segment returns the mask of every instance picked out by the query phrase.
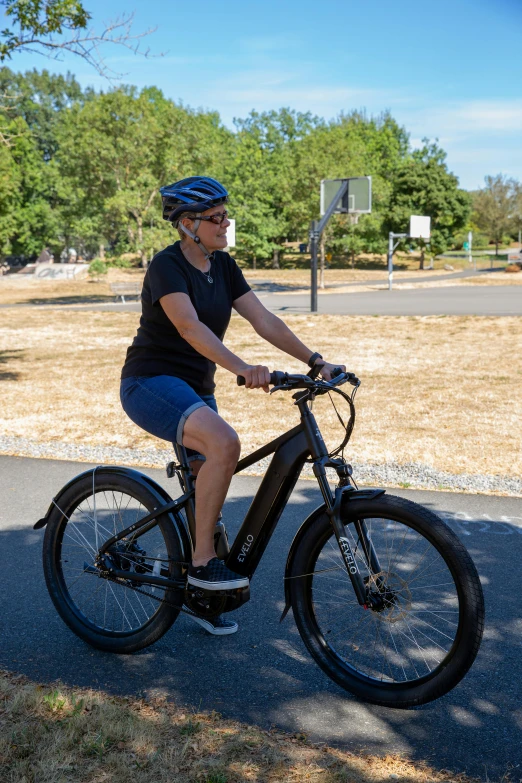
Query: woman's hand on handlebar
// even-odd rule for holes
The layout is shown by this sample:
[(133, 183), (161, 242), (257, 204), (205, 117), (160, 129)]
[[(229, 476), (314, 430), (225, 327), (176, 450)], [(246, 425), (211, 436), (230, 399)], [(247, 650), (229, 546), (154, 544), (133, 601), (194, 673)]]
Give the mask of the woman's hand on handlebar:
[(344, 365), (336, 363), (332, 364), (327, 362), (323, 362), (323, 360), (319, 359), (314, 366), (321, 366), (320, 374), (323, 380), (328, 381), (332, 380), (332, 373), (334, 369), (339, 368), (344, 372), (346, 372), (346, 368)]
[(255, 388), (262, 388), (265, 392), (269, 393), (270, 371), (266, 366), (259, 365), (249, 366), (248, 365), (241, 369), (241, 374), (245, 379), (245, 384), (246, 388), (254, 389)]

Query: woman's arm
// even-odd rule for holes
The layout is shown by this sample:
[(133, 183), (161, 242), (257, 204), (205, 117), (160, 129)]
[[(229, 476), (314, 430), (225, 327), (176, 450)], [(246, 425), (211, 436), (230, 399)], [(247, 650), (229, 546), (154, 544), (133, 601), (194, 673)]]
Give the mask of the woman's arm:
[[(289, 328), (282, 320), (265, 308), (254, 292), (250, 291), (233, 302), (233, 306), (240, 315), (248, 320), (259, 335), (276, 347), (306, 364), (315, 351), (307, 347)], [(325, 365), (320, 375), (327, 380), (331, 380), (331, 371), (336, 367), (340, 366), (345, 371), (344, 365), (317, 360)]]
[(174, 325), (182, 338), (188, 342), (197, 352), (236, 375), (244, 375), (247, 388), (262, 388), (267, 392), (270, 374), (267, 367), (255, 365), (249, 365), (228, 349), (224, 345), (207, 326), (200, 321), (189, 297), (182, 293), (173, 293), (161, 297), (159, 301), (168, 318)]

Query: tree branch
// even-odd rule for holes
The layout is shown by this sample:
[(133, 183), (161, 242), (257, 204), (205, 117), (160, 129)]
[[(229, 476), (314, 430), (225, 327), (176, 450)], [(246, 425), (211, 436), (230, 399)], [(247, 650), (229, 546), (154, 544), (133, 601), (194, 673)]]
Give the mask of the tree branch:
[(94, 28), (79, 30), (70, 37), (62, 34), (62, 29), (71, 30), (78, 29), (72, 24), (63, 23), (57, 34), (46, 34), (44, 30), (32, 28), (26, 32), (22, 26), (19, 35), (7, 29), (0, 32), (5, 41), (0, 44), (0, 62), (11, 58), (13, 52), (24, 51), (42, 55), (50, 59), (61, 60), (64, 52), (69, 52), (82, 58), (103, 77), (110, 81), (121, 79), (125, 74), (116, 72), (108, 66), (101, 52), (101, 47), (107, 44), (112, 44), (124, 47), (134, 53), (147, 58), (164, 55), (151, 55), (150, 49), (140, 50), (142, 39), (154, 32), (157, 28), (150, 28), (141, 33), (133, 34), (132, 29), (135, 13), (121, 16), (107, 24), (101, 33), (97, 33)]

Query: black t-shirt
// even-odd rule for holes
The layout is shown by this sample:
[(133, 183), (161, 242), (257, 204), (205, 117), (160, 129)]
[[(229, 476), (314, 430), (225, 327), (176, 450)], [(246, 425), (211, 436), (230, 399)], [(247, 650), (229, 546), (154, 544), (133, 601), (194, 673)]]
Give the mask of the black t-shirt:
[(161, 297), (171, 293), (184, 293), (189, 296), (200, 321), (204, 324), (222, 341), (230, 320), (233, 302), (251, 289), (235, 261), (227, 252), (215, 251), (209, 272), (214, 282), (209, 283), (206, 276), (187, 261), (183, 255), (179, 241), (157, 254), (152, 261), (145, 276), (141, 297), (142, 305), (142, 314), (137, 334), (128, 350), (121, 377), (165, 375), (176, 376), (187, 382), (198, 394), (211, 394), (215, 388), (214, 377), (216, 365), (198, 352), (183, 338), (165, 313), (159, 301)]

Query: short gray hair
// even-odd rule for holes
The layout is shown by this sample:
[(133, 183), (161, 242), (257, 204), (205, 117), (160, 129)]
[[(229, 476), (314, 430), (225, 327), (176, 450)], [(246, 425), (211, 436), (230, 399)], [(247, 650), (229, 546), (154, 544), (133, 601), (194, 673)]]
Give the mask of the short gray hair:
[(195, 213), (186, 211), (180, 214), (177, 219), (177, 223), (176, 227), (181, 240), (183, 241), (187, 236), (181, 227), (181, 221), (186, 218), (193, 220), (196, 218)]

